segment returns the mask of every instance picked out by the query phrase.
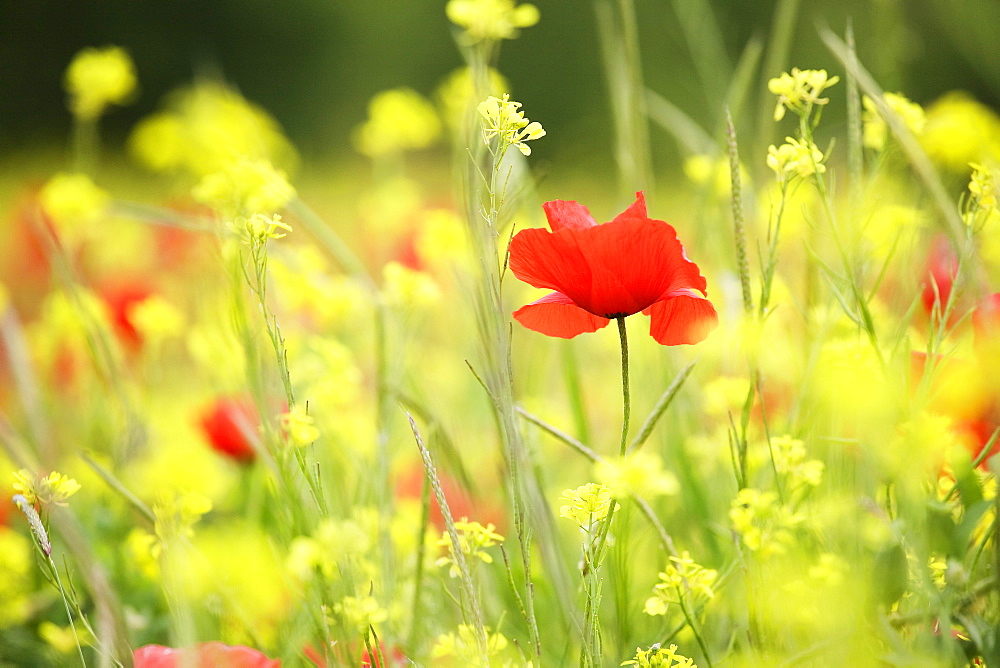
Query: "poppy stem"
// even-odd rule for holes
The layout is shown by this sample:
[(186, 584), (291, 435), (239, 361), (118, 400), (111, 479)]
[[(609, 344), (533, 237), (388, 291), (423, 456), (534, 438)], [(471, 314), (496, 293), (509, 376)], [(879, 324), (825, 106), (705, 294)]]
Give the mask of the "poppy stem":
[(623, 411), (623, 422), (620, 449), (620, 457), (626, 456), (628, 434), (630, 417), (630, 396), (627, 333), (624, 316), (616, 317), (620, 338), (622, 354)]

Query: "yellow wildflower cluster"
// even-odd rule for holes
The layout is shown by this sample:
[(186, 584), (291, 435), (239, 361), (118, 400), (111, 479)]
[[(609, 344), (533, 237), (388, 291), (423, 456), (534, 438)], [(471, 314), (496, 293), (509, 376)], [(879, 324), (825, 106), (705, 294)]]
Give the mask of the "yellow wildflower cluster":
[(269, 215), (255, 214), (247, 218), (239, 215), (231, 224), (233, 231), (238, 234), (244, 243), (251, 246), (256, 246), (264, 243), (270, 239), (280, 239), (286, 236), (285, 232), (289, 232), (293, 229), (281, 220), (281, 216), (277, 214)]
[[(463, 518), (455, 522), (455, 528), (458, 534), (460, 551), (468, 558), (477, 558), (488, 564), (493, 562), (493, 557), (485, 550), (505, 540), (503, 536), (496, 533), (494, 524), (488, 523), (485, 527), (478, 522)], [(451, 577), (458, 577), (461, 573), (455, 557), (454, 545), (448, 532), (444, 531), (435, 545), (447, 548), (448, 554), (438, 559), (436, 563), (438, 567), (450, 566), (449, 572)]]
[(389, 616), (388, 611), (380, 605), (374, 597), (370, 596), (355, 597), (346, 595), (341, 601), (334, 605), (333, 611), (345, 627), (363, 634), (367, 633), (370, 627), (383, 622), (387, 620)]
[(136, 89), (137, 81), (135, 66), (128, 53), (122, 47), (111, 46), (103, 48), (85, 48), (74, 57), (66, 71), (64, 84), (69, 96), (69, 108), (78, 119), (89, 121), (98, 118), (104, 111), (107, 106), (113, 104), (120, 105), (128, 102)]
[(155, 517), (155, 532), (161, 544), (165, 544), (177, 538), (189, 538), (193, 536), (193, 525), (199, 521), (201, 517), (212, 509), (212, 502), (206, 497), (198, 493), (189, 491), (161, 495), (153, 506), (153, 513)]
[(293, 539), (286, 562), (289, 571), (300, 581), (308, 581), (317, 569), (327, 578), (333, 578), (339, 575), (343, 566), (353, 560), (363, 563), (371, 547), (371, 541), (368, 533), (360, 523), (354, 520), (326, 519), (320, 523), (311, 536), (300, 536)]
[(816, 487), (821, 483), (825, 467), (823, 461), (812, 459), (806, 459), (807, 453), (803, 441), (784, 434), (784, 436), (772, 438), (770, 442), (771, 453), (775, 469), (778, 473), (787, 477), (790, 488), (795, 489), (803, 486)]
[(526, 4), (515, 5), (515, 0), (450, 0), (446, 6), (446, 15), (450, 21), (463, 29), (467, 40), (471, 43), (516, 38), (520, 29), (530, 27), (536, 24), (540, 17), (539, 11), (534, 5)]
[(840, 80), (838, 76), (829, 77), (826, 70), (800, 70), (794, 67), (790, 74), (786, 72), (768, 81), (768, 89), (778, 97), (773, 120), (778, 121), (784, 117), (786, 109), (802, 116), (808, 115), (814, 105), (826, 105), (830, 100), (819, 96), (824, 90), (833, 86)]
[(620, 666), (632, 665), (641, 668), (697, 668), (692, 659), (676, 653), (678, 648), (676, 644), (672, 644), (664, 650), (659, 643), (656, 643), (646, 650), (638, 647), (633, 659), (622, 662)]
[[(926, 126), (926, 116), (922, 107), (918, 104), (911, 101), (901, 94), (893, 93), (884, 93), (883, 100), (892, 112), (899, 118), (912, 134), (918, 137), (922, 135)], [(863, 145), (874, 150), (882, 150), (885, 146), (888, 133), (888, 125), (879, 112), (875, 102), (866, 95), (862, 99), (864, 110), (862, 115), (863, 129)]]
[(599, 522), (603, 520), (611, 513), (618, 510), (619, 506), (614, 500), (614, 494), (611, 489), (602, 484), (594, 483), (588, 483), (575, 489), (568, 489), (564, 491), (559, 500), (568, 502), (560, 507), (560, 516), (574, 521), (584, 530), (589, 531)]
[(311, 444), (319, 438), (320, 433), (315, 423), (315, 419), (307, 413), (306, 408), (301, 405), (296, 405), (291, 410), (280, 415), (280, 425), (290, 444), (295, 447), (301, 447)]
[(81, 485), (74, 479), (55, 471), (44, 477), (39, 477), (26, 469), (20, 469), (14, 475), (13, 489), (24, 497), (29, 504), (68, 506), (67, 499), (81, 489)]
[(290, 169), (297, 161), (296, 152), (272, 117), (259, 107), (245, 100), (238, 92), (219, 82), (207, 81), (173, 92), (167, 99), (166, 109), (143, 119), (133, 131), (129, 139), (129, 147), (133, 155), (146, 167), (156, 172), (182, 172), (198, 178), (222, 170), (238, 159), (267, 161), (284, 169)]
[(253, 160), (241, 159), (227, 164), (219, 171), (205, 175), (192, 191), (192, 195), (196, 200), (214, 207), (227, 217), (273, 214), (286, 206), (297, 194), (283, 172), (264, 159)]
[(975, 163), (969, 163), (973, 170), (968, 188), (970, 192), (975, 199), (978, 206), (985, 208), (996, 208), (998, 191), (997, 180), (997, 170)]
[(540, 123), (527, 120), (520, 109), (521, 103), (509, 100), (509, 94), (504, 94), (502, 98), (490, 97), (478, 105), (478, 110), (483, 119), (483, 137), (485, 145), (490, 146), (491, 140), (496, 138), (498, 143), (497, 152), (501, 156), (508, 146), (515, 146), (525, 156), (530, 155), (531, 149), (524, 142), (537, 139), (547, 134)]
[[(451, 632), (438, 636), (431, 651), (431, 657), (436, 660), (452, 660), (448, 665), (475, 666), (482, 666), (482, 658), (475, 628), (466, 624), (459, 624), (457, 633)], [(488, 659), (497, 659), (509, 645), (508, 639), (500, 632), (491, 633), (489, 628), (485, 628)], [(505, 662), (501, 664), (490, 665), (516, 665)]]
[(779, 181), (795, 177), (807, 177), (817, 173), (822, 174), (827, 170), (823, 163), (824, 155), (813, 142), (786, 136), (786, 143), (778, 147), (774, 145), (769, 146), (766, 163), (775, 173)]
[(980, 229), (993, 217), (1000, 212), (998, 205), (998, 176), (1000, 170), (977, 163), (969, 163), (973, 170), (968, 187), (971, 196), (965, 207), (964, 216), (965, 223), (976, 231)]
[(680, 556), (671, 556), (665, 570), (659, 574), (660, 582), (654, 586), (654, 595), (646, 600), (644, 608), (645, 614), (654, 616), (667, 614), (668, 604), (678, 604), (685, 595), (707, 600), (714, 598), (715, 592), (713, 588), (718, 576), (717, 570), (707, 569), (696, 563), (685, 550)]
[(623, 494), (629, 494), (647, 497), (676, 494), (679, 490), (679, 484), (675, 476), (670, 471), (664, 471), (661, 458), (652, 452), (640, 451), (617, 460), (602, 460), (595, 465), (595, 476), (602, 484)]
[(356, 150), (371, 158), (426, 148), (434, 143), (440, 135), (441, 123), (435, 110), (429, 101), (412, 89), (403, 87), (379, 92), (370, 100), (368, 107), (368, 119), (355, 129), (353, 139)]
[(761, 558), (784, 553), (796, 541), (792, 531), (804, 520), (802, 515), (796, 513), (785, 505), (778, 502), (777, 494), (769, 491), (765, 492), (751, 488), (743, 488), (732, 502), (729, 514), (734, 530), (748, 549), (759, 554)]

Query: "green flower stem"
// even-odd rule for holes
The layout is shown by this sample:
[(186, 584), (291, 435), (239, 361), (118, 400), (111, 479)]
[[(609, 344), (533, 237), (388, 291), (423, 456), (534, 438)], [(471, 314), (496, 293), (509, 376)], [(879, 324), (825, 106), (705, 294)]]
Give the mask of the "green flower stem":
[(618, 326), (622, 352), (622, 371), (623, 393), (623, 422), (620, 449), (620, 456), (625, 457), (627, 450), (627, 437), (629, 428), (630, 414), (630, 390), (628, 364), (628, 354), (627, 333), (624, 316), (616, 318)]
[(696, 624), (693, 616), (685, 604), (683, 593), (679, 587), (677, 588), (678, 603), (687, 624), (695, 638), (696, 641), (702, 651), (706, 663), (708, 668), (713, 668), (713, 663), (710, 657), (709, 651), (705, 641)]

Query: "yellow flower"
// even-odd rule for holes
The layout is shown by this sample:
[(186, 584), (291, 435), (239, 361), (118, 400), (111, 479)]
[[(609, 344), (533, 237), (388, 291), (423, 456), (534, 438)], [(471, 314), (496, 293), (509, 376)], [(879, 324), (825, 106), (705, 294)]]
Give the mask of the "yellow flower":
[[(495, 527), (492, 523), (488, 523), (485, 527), (478, 522), (470, 521), (465, 517), (455, 523), (455, 528), (458, 534), (460, 551), (467, 557), (477, 558), (488, 564), (493, 562), (492, 556), (485, 549), (491, 547), (505, 539), (494, 531)], [(449, 554), (438, 559), (436, 565), (440, 567), (450, 565), (450, 577), (458, 577), (461, 573), (455, 558), (454, 546), (448, 532), (444, 531), (436, 546), (447, 548)]]
[(488, 147), (495, 136), (498, 142), (498, 153), (502, 154), (508, 146), (514, 145), (525, 156), (530, 155), (531, 149), (523, 142), (537, 139), (547, 134), (539, 122), (529, 122), (520, 110), (521, 103), (509, 100), (509, 94), (504, 94), (502, 99), (491, 96), (478, 105), (478, 111), (484, 120), (483, 127), (483, 139)]
[(66, 654), (75, 653), (77, 649), (77, 637), (83, 646), (89, 646), (94, 641), (85, 626), (75, 630), (71, 627), (61, 627), (49, 621), (42, 621), (38, 627), (38, 635), (46, 644), (60, 654)]
[(476, 87), (470, 68), (464, 67), (455, 70), (445, 78), (436, 90), (434, 97), (441, 110), (441, 114), (447, 126), (454, 132), (460, 132), (463, 137), (473, 112), (481, 98), (481, 94), (501, 95), (504, 90), (509, 90), (508, 81), (496, 70), (490, 67), (487, 72), (487, 89), (477, 94)]
[(645, 614), (654, 616), (666, 614), (668, 603), (678, 604), (685, 594), (703, 599), (710, 599), (715, 597), (714, 585), (719, 574), (713, 569), (706, 569), (695, 562), (686, 550), (679, 556), (670, 556), (666, 569), (659, 574), (660, 582), (654, 586), (654, 595), (647, 600), (644, 607)]
[(167, 98), (166, 108), (140, 121), (133, 130), (128, 141), (130, 152), (145, 166), (157, 172), (178, 171), (199, 178), (225, 169), (237, 159), (264, 160), (285, 170), (293, 168), (298, 159), (295, 151), (274, 119), (262, 109), (243, 98), (238, 92), (218, 81), (203, 81), (193, 86), (173, 91)]
[(137, 566), (139, 571), (148, 579), (155, 580), (160, 576), (160, 569), (158, 559), (161, 552), (161, 546), (156, 536), (141, 528), (135, 528), (126, 536), (124, 547), (129, 563)]
[(111, 199), (108, 193), (94, 184), (90, 178), (83, 174), (59, 173), (49, 179), (41, 189), (39, 198), (42, 209), (54, 221), (64, 241), (74, 244), (86, 236), (90, 226), (99, 221), (104, 214)]
[(175, 306), (163, 297), (159, 295), (152, 295), (130, 306), (127, 315), (129, 320), (144, 340), (155, 346), (163, 340), (179, 336), (185, 330), (185, 321), (184, 314)]
[(512, 39), (518, 36), (519, 29), (534, 26), (540, 18), (539, 10), (532, 4), (515, 5), (514, 0), (449, 0), (445, 10), (449, 20), (463, 29), (467, 40), (472, 43), (483, 41), (494, 41), (502, 39)]
[(320, 434), (313, 417), (307, 414), (306, 409), (300, 405), (296, 405), (291, 411), (284, 413), (280, 416), (280, 422), (282, 429), (287, 436), (291, 445), (297, 447), (309, 445), (318, 439)]
[(33, 587), (33, 550), (29, 539), (9, 527), (0, 525), (0, 580), (3, 584), (0, 588), (0, 629), (23, 623), (34, 612), (33, 592), (38, 593)]
[[(923, 108), (918, 104), (911, 101), (901, 94), (891, 93), (885, 93), (883, 99), (886, 104), (903, 122), (906, 127), (916, 136), (922, 135), (926, 126), (926, 118)], [(884, 149), (888, 132), (888, 125), (879, 112), (873, 100), (866, 95), (863, 99), (864, 112), (862, 116), (863, 126), (863, 145), (876, 150)]]
[(455, 211), (448, 209), (432, 209), (423, 213), (415, 242), (415, 250), (422, 261), (434, 268), (440, 270), (457, 267), (463, 267), (469, 264), (470, 248), (467, 227)]
[(804, 485), (816, 488), (821, 483), (825, 466), (823, 462), (818, 460), (807, 460), (804, 442), (787, 435), (772, 438), (770, 444), (774, 467), (778, 473), (788, 476), (792, 489)]
[[(449, 633), (438, 636), (431, 651), (431, 658), (436, 659), (453, 659), (460, 660), (462, 666), (480, 666), (482, 661), (476, 631), (471, 625), (459, 624), (457, 633)], [(509, 642), (505, 636), (499, 632), (493, 633), (486, 627), (487, 647), (487, 653), (490, 659), (494, 659), (508, 647)]]
[(411, 269), (398, 262), (390, 261), (383, 268), (383, 295), (388, 304), (400, 307), (416, 307), (429, 305), (438, 301), (441, 296), (440, 288), (431, 276), (425, 273)]
[(281, 221), (281, 216), (277, 214), (270, 215), (256, 214), (248, 218), (238, 217), (231, 224), (234, 231), (240, 235), (245, 244), (250, 245), (262, 243), (270, 239), (278, 239), (283, 238), (287, 235), (279, 230), (289, 232), (293, 229), (287, 224)]
[(970, 162), (984, 163), (1000, 161), (1000, 117), (991, 109), (963, 91), (951, 91), (929, 105), (926, 111), (926, 128), (920, 140), (924, 148), (935, 162), (957, 172), (965, 172)]
[(660, 644), (656, 643), (647, 650), (638, 647), (634, 658), (621, 663), (620, 666), (632, 665), (641, 668), (697, 668), (692, 659), (683, 656), (677, 653), (677, 644), (671, 644), (667, 649), (663, 649)]
[(137, 82), (135, 67), (128, 53), (122, 47), (110, 46), (102, 49), (85, 48), (74, 57), (65, 73), (65, 87), (70, 96), (69, 107), (73, 114), (83, 120), (93, 120), (100, 116), (108, 105), (113, 104), (121, 105), (129, 100), (135, 90)]
[(794, 542), (793, 530), (804, 520), (803, 516), (795, 513), (788, 507), (779, 503), (774, 492), (764, 492), (751, 488), (741, 489), (737, 497), (732, 502), (729, 514), (734, 530), (741, 538), (744, 545), (752, 551), (759, 552), (761, 558), (784, 553)]
[(998, 205), (998, 170), (976, 163), (969, 163), (973, 170), (968, 187), (971, 196), (971, 201), (967, 203), (964, 219), (968, 225), (973, 226), (976, 231), (980, 230), (990, 219), (1000, 212)]
[(44, 478), (37, 478), (33, 473), (26, 469), (21, 469), (14, 474), (13, 489), (23, 495), (30, 505), (38, 503), (45, 505), (51, 504), (59, 506), (68, 506), (67, 499), (81, 489), (80, 484), (74, 479), (54, 471)]
[(604, 519), (619, 508), (619, 504), (614, 503), (614, 509), (612, 506), (614, 493), (606, 485), (595, 483), (588, 483), (575, 489), (566, 489), (559, 499), (568, 503), (560, 507), (560, 516), (574, 521), (582, 528), (588, 531), (598, 522)]
[(353, 137), (355, 148), (365, 156), (374, 157), (425, 148), (432, 145), (440, 135), (441, 123), (433, 106), (422, 96), (414, 90), (405, 87), (383, 91), (375, 95), (368, 104), (368, 120), (356, 128)]
[[(213, 206), (226, 217), (269, 215), (285, 207), (296, 195), (284, 172), (275, 168), (269, 161), (263, 159), (255, 160), (242, 159), (228, 164), (223, 170), (206, 175), (192, 190), (192, 196), (198, 201)], [(289, 229), (284, 224), (277, 225)]]
[(161, 543), (165, 544), (178, 537), (189, 538), (193, 535), (193, 525), (199, 521), (201, 517), (212, 509), (212, 503), (208, 498), (194, 492), (185, 491), (161, 496), (153, 506), (153, 511), (155, 518), (155, 532)]
[(814, 105), (826, 105), (830, 100), (819, 96), (826, 89), (836, 84), (839, 80), (839, 76), (829, 77), (825, 70), (800, 70), (794, 67), (790, 73), (782, 73), (779, 77), (769, 80), (768, 89), (778, 97), (773, 120), (778, 121), (784, 117), (786, 108), (800, 115), (808, 114)]
[(619, 460), (603, 460), (595, 465), (595, 477), (609, 487), (623, 493), (647, 497), (676, 494), (680, 488), (678, 482), (672, 472), (662, 470), (662, 461), (657, 455), (646, 451), (640, 451)]
[(379, 605), (378, 601), (372, 596), (357, 597), (347, 596), (334, 606), (334, 613), (340, 617), (346, 627), (364, 634), (368, 632), (370, 626), (386, 621), (389, 615), (387, 611)]
[(807, 177), (817, 173), (822, 174), (827, 170), (823, 163), (824, 157), (822, 153), (814, 143), (796, 139), (792, 137), (786, 137), (786, 143), (778, 147), (771, 145), (768, 150), (767, 165), (775, 172), (778, 179), (782, 180), (792, 177)]

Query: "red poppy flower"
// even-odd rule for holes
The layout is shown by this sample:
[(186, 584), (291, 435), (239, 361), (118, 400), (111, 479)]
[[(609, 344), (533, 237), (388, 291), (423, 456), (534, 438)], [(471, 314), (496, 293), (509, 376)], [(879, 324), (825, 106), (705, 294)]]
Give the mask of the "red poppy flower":
[(257, 438), (257, 430), (260, 424), (260, 418), (253, 402), (249, 399), (228, 397), (222, 397), (210, 406), (201, 416), (200, 425), (211, 447), (218, 452), (240, 462), (249, 462), (254, 459), (255, 453), (252, 440)]
[(258, 650), (243, 646), (230, 646), (220, 642), (206, 642), (189, 649), (178, 649), (157, 645), (146, 645), (133, 652), (134, 668), (179, 668), (183, 666), (191, 666), (195, 668), (281, 668), (281, 660), (269, 658)]
[(650, 334), (662, 345), (693, 344), (703, 340), (718, 324), (718, 316), (706, 293), (706, 282), (697, 265), (688, 259), (673, 227), (665, 222), (648, 218), (643, 192), (638, 192), (634, 203), (612, 221), (598, 225), (585, 206), (573, 201), (555, 200), (543, 205), (551, 230), (525, 229), (516, 234), (510, 245), (509, 267), (516, 277), (532, 286), (554, 290), (548, 295), (515, 311), (514, 318), (527, 328), (550, 336), (569, 338), (605, 327), (613, 319), (641, 312), (651, 316)]

